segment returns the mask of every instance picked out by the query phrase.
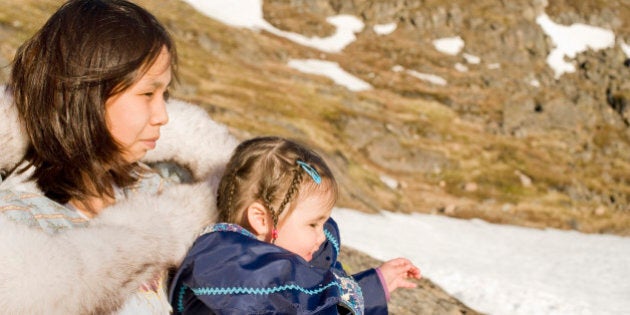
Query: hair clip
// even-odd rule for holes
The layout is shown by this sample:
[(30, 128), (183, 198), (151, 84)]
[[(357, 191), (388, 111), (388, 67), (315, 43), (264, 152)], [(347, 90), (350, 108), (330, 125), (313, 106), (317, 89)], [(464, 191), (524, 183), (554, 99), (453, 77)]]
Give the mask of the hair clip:
[(275, 243), (275, 241), (278, 237), (278, 232), (277, 228), (274, 227), (272, 230), (272, 243)]
[(318, 172), (311, 166), (303, 161), (297, 160), (297, 164), (301, 166), (310, 176), (316, 183), (316, 184), (320, 184), (321, 182), (321, 178)]

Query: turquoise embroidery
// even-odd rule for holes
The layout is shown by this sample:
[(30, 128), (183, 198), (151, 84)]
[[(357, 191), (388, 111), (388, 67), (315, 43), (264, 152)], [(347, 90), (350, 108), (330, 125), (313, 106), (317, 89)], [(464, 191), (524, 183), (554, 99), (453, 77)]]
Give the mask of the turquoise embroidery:
[(204, 287), (191, 289), (195, 295), (222, 295), (241, 294), (264, 295), (290, 290), (296, 290), (309, 295), (317, 294), (333, 286), (341, 287), (338, 282), (334, 281), (320, 288), (311, 290), (294, 284), (275, 287), (266, 288), (244, 287)]
[(324, 230), (324, 234), (325, 234), (327, 239), (331, 242), (334, 248), (337, 255), (339, 255), (339, 244), (337, 240), (334, 237), (331, 232), (325, 229)]
[(184, 311), (183, 298), (187, 288), (189, 288), (185, 285), (183, 283), (178, 293), (178, 300), (177, 302), (178, 312), (181, 312), (180, 313)]
[(243, 287), (228, 287), (224, 288), (220, 287), (212, 287), (190, 288), (183, 284), (180, 289), (178, 295), (177, 307), (179, 312), (183, 312), (184, 308), (183, 303), (184, 294), (188, 288), (196, 295), (226, 295), (241, 294), (264, 295), (290, 290), (296, 290), (309, 295), (318, 294), (327, 289), (335, 285), (340, 291), (343, 291), (343, 287), (337, 282), (333, 281), (324, 286), (317, 289), (309, 289), (296, 285), (287, 285), (276, 287), (265, 288)]
[(207, 226), (200, 234), (201, 235), (214, 232), (233, 232), (237, 233), (256, 239), (256, 236), (246, 229), (236, 224), (230, 223), (219, 223)]

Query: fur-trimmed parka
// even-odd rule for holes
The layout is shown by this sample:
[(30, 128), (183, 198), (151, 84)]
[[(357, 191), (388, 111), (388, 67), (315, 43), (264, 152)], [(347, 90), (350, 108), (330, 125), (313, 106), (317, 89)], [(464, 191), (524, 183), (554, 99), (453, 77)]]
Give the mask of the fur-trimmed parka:
[[(237, 143), (225, 127), (212, 121), (202, 108), (179, 101), (170, 101), (168, 105), (169, 123), (161, 129), (162, 136), (156, 148), (145, 157), (144, 162), (173, 161), (190, 168), (196, 183), (170, 186), (158, 195), (139, 193), (106, 208), (83, 228), (66, 229), (58, 233), (51, 234), (15, 222), (3, 213), (7, 208), (0, 210), (0, 314), (105, 314), (116, 313), (141, 285), (150, 281), (155, 274), (177, 266), (201, 229), (213, 221), (216, 211), (214, 192), (223, 168)], [(8, 173), (23, 156), (27, 141), (21, 131), (11, 99), (0, 85), (0, 190), (38, 193), (36, 185), (28, 181), (6, 178)]]

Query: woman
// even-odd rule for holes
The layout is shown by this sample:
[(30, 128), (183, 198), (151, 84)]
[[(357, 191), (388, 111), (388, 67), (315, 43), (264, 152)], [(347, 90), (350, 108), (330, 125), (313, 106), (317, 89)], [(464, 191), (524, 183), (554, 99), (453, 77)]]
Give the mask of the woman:
[[(170, 310), (164, 291), (168, 270), (178, 265), (200, 229), (213, 220), (214, 198), (206, 180), (194, 185), (177, 185), (161, 176), (140, 161), (172, 160), (189, 166), (196, 180), (206, 179), (219, 174), (235, 143), (224, 127), (214, 124), (202, 110), (183, 103), (174, 103), (167, 113), (166, 102), (177, 61), (174, 43), (165, 29), (148, 11), (127, 1), (71, 0), (60, 7), (37, 33), (20, 47), (15, 57), (9, 85), (0, 106), (0, 144), (3, 148), (0, 157), (0, 271), (0, 310), (10, 314), (93, 314), (116, 313), (141, 314), (168, 314)], [(208, 138), (182, 142), (182, 136), (193, 136), (192, 130)], [(155, 148), (157, 152), (147, 160), (145, 154)], [(170, 119), (176, 124), (167, 128)]]

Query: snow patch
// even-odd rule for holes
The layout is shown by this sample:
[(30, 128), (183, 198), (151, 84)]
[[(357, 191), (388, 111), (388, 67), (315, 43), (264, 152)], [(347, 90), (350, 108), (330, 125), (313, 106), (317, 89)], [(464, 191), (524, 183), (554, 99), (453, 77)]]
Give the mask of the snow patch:
[(388, 35), (395, 31), (397, 27), (397, 23), (393, 22), (391, 23), (374, 25), (373, 28), (374, 32), (378, 34), (379, 35)]
[(439, 51), (446, 54), (453, 55), (457, 55), (463, 48), (465, 44), (461, 37), (455, 36), (456, 37), (451, 37), (438, 39), (434, 40), (433, 43), (434, 47)]
[(289, 66), (302, 72), (311, 74), (322, 75), (331, 79), (336, 83), (345, 87), (352, 91), (360, 91), (367, 90), (372, 88), (370, 84), (350, 74), (341, 68), (338, 63), (334, 62), (311, 59), (302, 60), (296, 59), (290, 59), (288, 63)]
[(547, 61), (548, 65), (554, 70), (556, 79), (560, 77), (562, 74), (575, 72), (575, 65), (571, 62), (565, 60), (565, 57), (573, 58), (579, 53), (589, 49), (597, 50), (612, 47), (615, 42), (615, 36), (612, 31), (579, 23), (572, 24), (571, 26), (566, 26), (554, 23), (546, 14), (541, 14), (536, 20), (546, 34), (550, 36), (555, 46), (548, 56)]
[(447, 84), (447, 80), (437, 75), (418, 72), (414, 70), (407, 70), (407, 73), (417, 78), (434, 84), (443, 86)]

